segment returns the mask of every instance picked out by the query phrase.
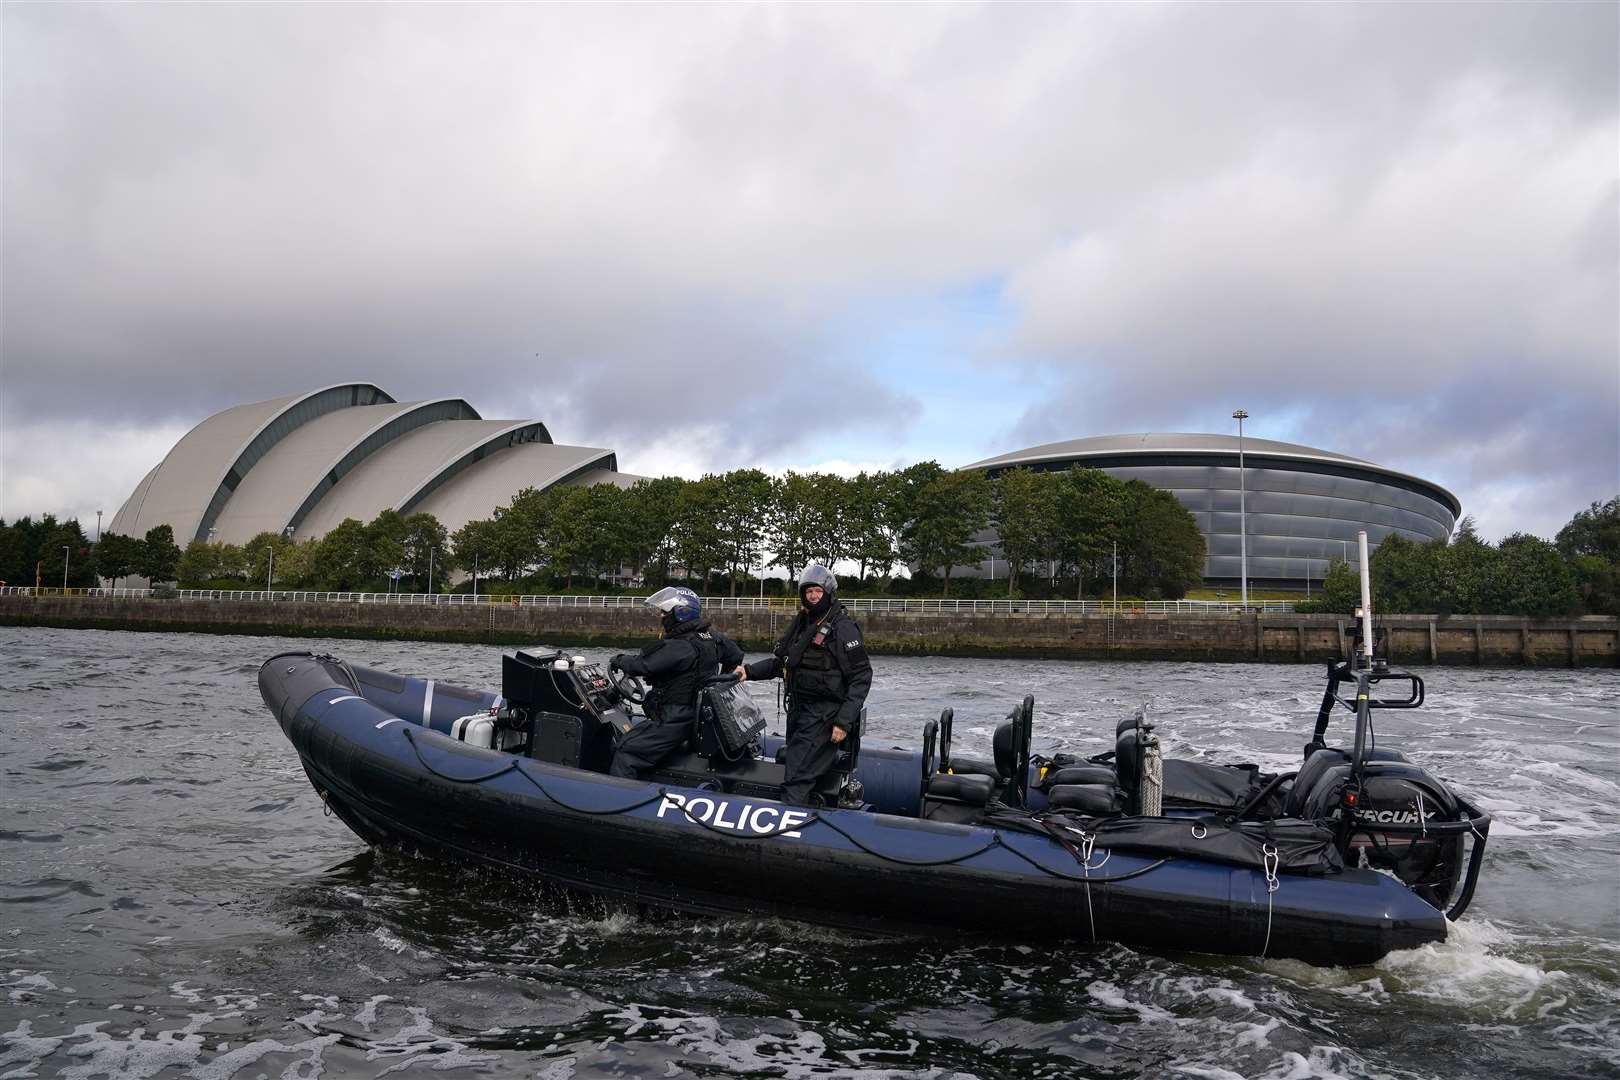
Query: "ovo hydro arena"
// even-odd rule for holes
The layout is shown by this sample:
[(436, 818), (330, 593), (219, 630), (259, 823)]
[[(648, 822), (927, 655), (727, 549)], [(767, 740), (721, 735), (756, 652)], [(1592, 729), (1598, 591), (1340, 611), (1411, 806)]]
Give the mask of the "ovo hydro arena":
[[(1193, 516), (1207, 543), (1204, 577), (1210, 586), (1238, 586), (1243, 532), (1247, 533), (1248, 580), (1251, 588), (1300, 589), (1323, 579), (1333, 559), (1354, 560), (1358, 530), (1366, 530), (1372, 547), (1393, 534), (1421, 543), (1449, 538), (1462, 509), (1456, 496), (1432, 482), (1355, 457), (1300, 445), (1248, 437), (1239, 438), (1230, 434), (1143, 433), (1082, 438), (1014, 451), (964, 466), (997, 475), (1011, 469), (1066, 470), (1073, 466), (1097, 468), (1121, 480), (1137, 480), (1172, 493)], [(1240, 474), (1245, 510), (1240, 516)]]

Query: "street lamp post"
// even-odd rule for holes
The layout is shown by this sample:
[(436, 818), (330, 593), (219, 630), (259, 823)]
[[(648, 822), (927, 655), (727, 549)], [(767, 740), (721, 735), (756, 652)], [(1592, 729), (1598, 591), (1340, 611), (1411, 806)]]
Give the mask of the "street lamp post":
[(101, 530), (103, 511), (99, 509), (96, 511), (97, 517), (97, 523), (96, 542), (99, 543), (101, 536)]
[(68, 570), (70, 559), (70, 545), (64, 545), (64, 565), (63, 588), (65, 594), (68, 586)]
[(475, 551), (475, 564), (472, 589), (472, 596), (476, 599), (477, 595), (479, 564), (479, 555)]
[(1241, 602), (1243, 609), (1247, 611), (1248, 603), (1246, 535), (1246, 479), (1244, 461), (1243, 434), (1243, 421), (1249, 417), (1248, 413), (1241, 408), (1232, 412), (1232, 417), (1238, 421), (1240, 492), (1240, 580)]
[(430, 558), (427, 585), (427, 593), (431, 596), (433, 592), (432, 582), (433, 580), (434, 556), (437, 548), (430, 546)]

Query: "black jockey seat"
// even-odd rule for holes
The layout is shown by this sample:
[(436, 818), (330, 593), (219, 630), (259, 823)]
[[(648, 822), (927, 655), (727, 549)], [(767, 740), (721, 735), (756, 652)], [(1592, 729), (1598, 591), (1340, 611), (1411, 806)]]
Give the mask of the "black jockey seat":
[[(952, 753), (953, 710), (946, 707), (938, 721), (925, 725), (922, 773), (923, 787), (922, 816), (929, 820), (966, 824), (980, 820), (998, 785), (998, 778), (979, 771), (983, 766), (976, 762), (973, 771), (954, 772), (958, 763)], [(936, 734), (938, 738), (937, 767), (934, 759), (934, 742)]]

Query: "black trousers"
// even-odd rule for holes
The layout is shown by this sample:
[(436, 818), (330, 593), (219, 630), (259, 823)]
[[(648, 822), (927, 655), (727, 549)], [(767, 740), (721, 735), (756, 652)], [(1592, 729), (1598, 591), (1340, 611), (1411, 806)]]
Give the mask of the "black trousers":
[(828, 700), (795, 700), (788, 714), (786, 744), (784, 797), (786, 801), (802, 805), (808, 804), (809, 796), (836, 764), (840, 746), (831, 742), (834, 724), (841, 707), (839, 702)]
[(656, 766), (686, 745), (693, 735), (696, 717), (696, 711), (690, 707), (665, 706), (656, 710), (656, 717), (636, 727), (619, 742), (610, 766), (610, 774), (622, 777), (639, 777), (642, 771)]

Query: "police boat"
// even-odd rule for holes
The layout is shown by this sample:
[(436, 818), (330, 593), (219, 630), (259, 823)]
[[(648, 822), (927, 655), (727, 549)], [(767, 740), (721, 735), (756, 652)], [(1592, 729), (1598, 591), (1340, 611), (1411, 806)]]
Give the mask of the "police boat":
[[(954, 932), (1304, 960), (1325, 965), (1365, 965), (1392, 951), (1440, 941), (1471, 903), (1491, 820), (1439, 778), (1369, 738), (1375, 712), (1423, 705), (1424, 681), (1375, 655), (1370, 615), (1364, 615), (1353, 656), (1329, 665), (1326, 690), (1299, 770), (1270, 776), (1254, 767), (1165, 758), (1144, 710), (1116, 725), (1114, 750), (1087, 759), (1031, 753), (1035, 700), (1027, 696), (995, 731), (991, 760), (972, 760), (952, 746), (953, 710), (925, 724), (918, 748), (863, 747), (855, 732), (810, 807), (782, 802), (781, 736), (771, 735), (747, 698), (717, 675), (703, 691), (691, 745), (640, 781), (607, 775), (615, 742), (644, 720), (638, 681), (559, 651), (504, 655), (499, 694), (370, 669), (324, 655), (285, 653), (267, 660), (258, 675), (262, 696), (296, 749), (313, 786), (331, 811), (370, 844), (502, 868), (621, 901), (686, 912), (770, 915), (867, 932), (911, 934)], [(1349, 749), (1325, 743), (1335, 709), (1355, 717)]]

